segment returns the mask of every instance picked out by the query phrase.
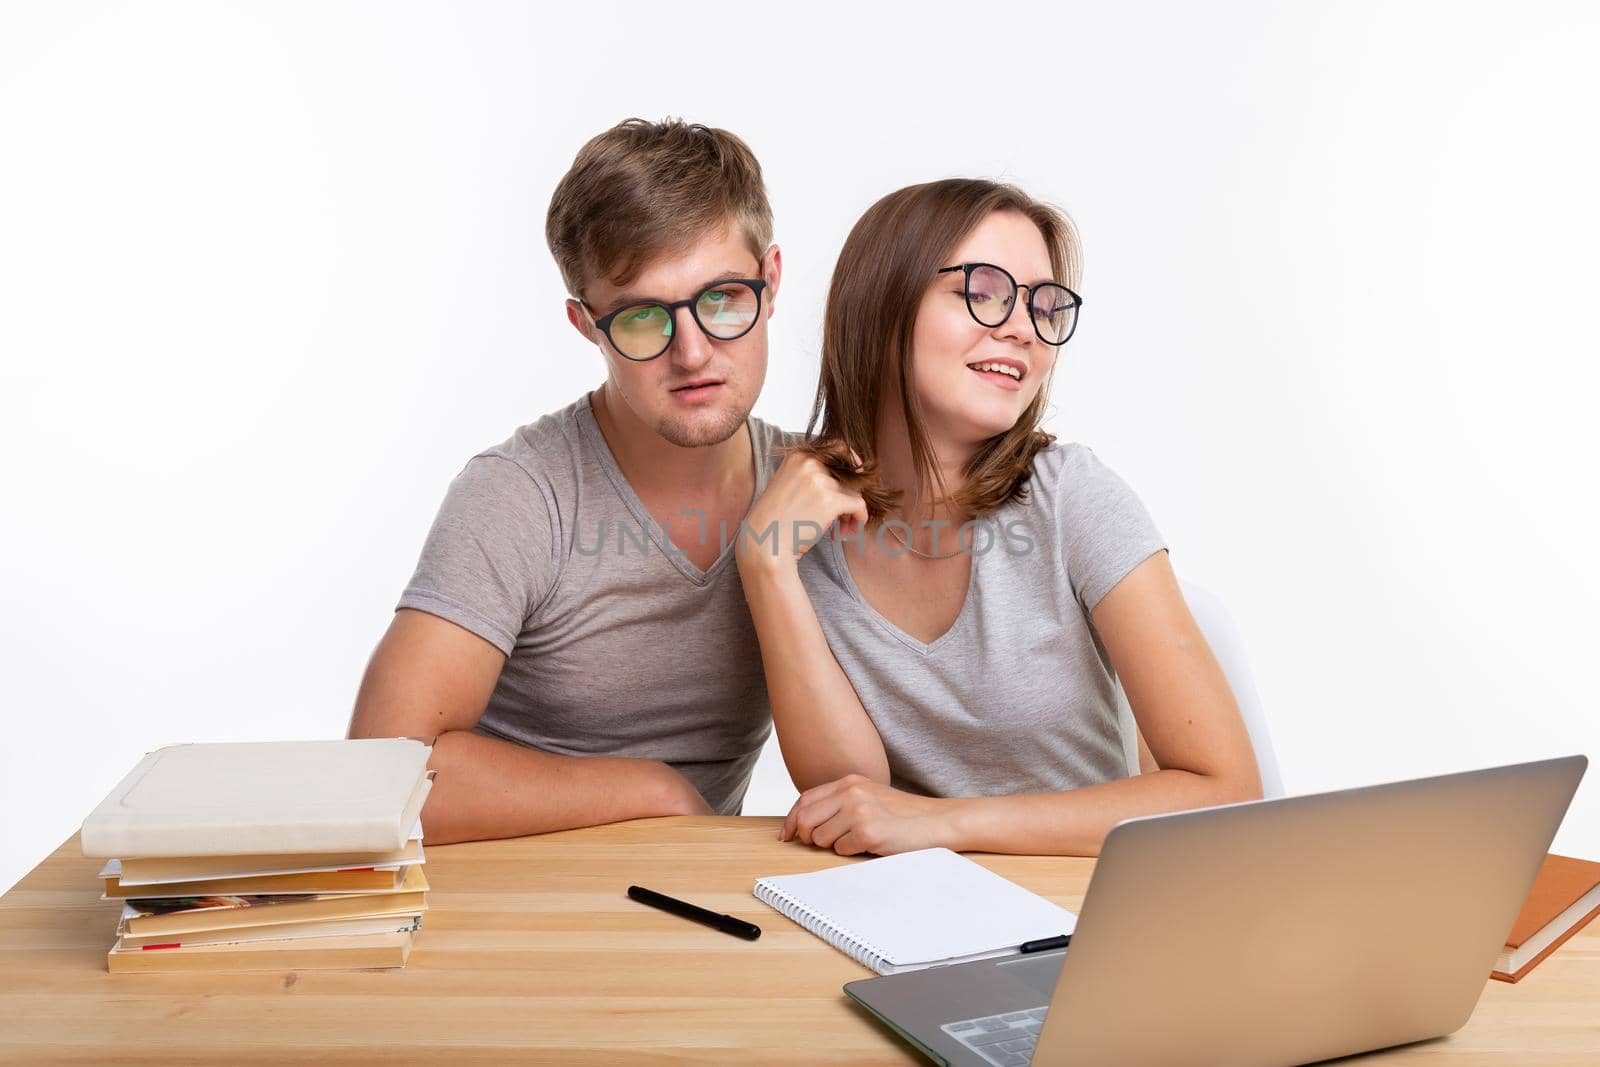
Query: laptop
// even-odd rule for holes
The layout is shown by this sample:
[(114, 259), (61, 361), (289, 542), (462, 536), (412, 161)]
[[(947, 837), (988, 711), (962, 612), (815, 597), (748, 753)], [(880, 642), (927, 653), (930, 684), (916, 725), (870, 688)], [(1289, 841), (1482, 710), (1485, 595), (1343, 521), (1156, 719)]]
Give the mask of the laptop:
[(1574, 756), (1328, 793), (1250, 802), (1123, 821), (1108, 834), (1067, 949), (939, 967), (848, 983), (844, 991), (935, 1062), (963, 1067), (1149, 1064), (1259, 1065), (1303, 1063), (1446, 1035), (1468, 1020), (1587, 766), (1586, 757)]

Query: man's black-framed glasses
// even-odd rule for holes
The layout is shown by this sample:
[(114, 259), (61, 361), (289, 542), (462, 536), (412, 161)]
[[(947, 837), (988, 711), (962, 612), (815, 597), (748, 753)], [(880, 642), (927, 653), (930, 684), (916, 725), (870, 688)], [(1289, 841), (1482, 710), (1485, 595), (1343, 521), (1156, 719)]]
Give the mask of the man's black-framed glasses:
[(632, 361), (647, 361), (662, 355), (670, 345), (674, 334), (677, 308), (687, 307), (696, 324), (709, 338), (725, 341), (734, 340), (747, 334), (759, 322), (762, 293), (768, 282), (758, 278), (733, 278), (712, 282), (690, 299), (675, 302), (644, 300), (629, 303), (608, 313), (594, 322), (618, 353)]
[(939, 269), (938, 274), (960, 271), (964, 273), (964, 296), (970, 316), (981, 325), (992, 328), (1005, 324), (1016, 306), (1019, 287), (1028, 289), (1027, 307), (1035, 333), (1045, 343), (1058, 347), (1067, 343), (1075, 330), (1082, 301), (1080, 296), (1068, 287), (1053, 282), (1021, 287), (1009, 272), (998, 266), (986, 263), (967, 263)]

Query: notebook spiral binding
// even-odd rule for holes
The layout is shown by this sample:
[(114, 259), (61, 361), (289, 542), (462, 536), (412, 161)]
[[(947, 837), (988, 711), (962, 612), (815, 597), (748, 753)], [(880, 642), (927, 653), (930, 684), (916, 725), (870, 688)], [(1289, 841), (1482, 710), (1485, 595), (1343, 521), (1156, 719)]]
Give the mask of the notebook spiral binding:
[(886, 962), (881, 952), (851, 932), (834, 924), (818, 913), (806, 907), (763, 879), (756, 883), (754, 892), (759, 899), (806, 929), (877, 973), (883, 973)]

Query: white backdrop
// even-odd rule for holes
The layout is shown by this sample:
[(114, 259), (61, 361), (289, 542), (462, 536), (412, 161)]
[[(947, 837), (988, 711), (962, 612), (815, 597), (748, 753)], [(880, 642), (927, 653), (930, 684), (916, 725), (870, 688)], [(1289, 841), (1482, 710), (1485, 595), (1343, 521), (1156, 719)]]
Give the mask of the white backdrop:
[[(1229, 4), (869, 5), (634, 7), (6, 3), (0, 7), (0, 695), (5, 729), (0, 888), (51, 851), (144, 751), (174, 741), (342, 736), (364, 661), (387, 622), (446, 484), (471, 454), (598, 383), (602, 364), (569, 330), (541, 229), (550, 191), (584, 139), (624, 117), (679, 115), (738, 131), (764, 162), (787, 267), (760, 416), (799, 428), (809, 408), (823, 295), (842, 235), (873, 199), (900, 185), (947, 175), (1005, 176), (1068, 209), (1086, 240), (1085, 315), (1056, 378), (1052, 431), (1090, 444), (1140, 492), (1169, 541), (1179, 573), (1222, 594), (1246, 636), (1290, 791), (1307, 791), (1579, 751), (1600, 757), (1595, 691), (1596, 333), (1600, 15), (1594, 5)], [(1581, 789), (1556, 848), (1600, 859), (1600, 770)], [(793, 795), (779, 761), (763, 763), (747, 810), (779, 814)]]

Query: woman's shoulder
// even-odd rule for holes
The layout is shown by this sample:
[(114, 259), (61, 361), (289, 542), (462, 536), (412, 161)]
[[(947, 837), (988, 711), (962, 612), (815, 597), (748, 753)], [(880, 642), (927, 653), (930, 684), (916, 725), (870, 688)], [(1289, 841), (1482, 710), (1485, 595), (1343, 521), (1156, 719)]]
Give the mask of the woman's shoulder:
[(1032, 464), (1035, 476), (1041, 475), (1059, 477), (1064, 471), (1080, 466), (1094, 459), (1093, 450), (1087, 445), (1074, 441), (1064, 441), (1057, 439), (1035, 452)]
[(1085, 444), (1057, 442), (1039, 451), (1034, 460), (1039, 521), (1052, 525), (1047, 535), (1061, 546), (1064, 567), (1087, 611), (1136, 564), (1167, 545), (1138, 495)]
[(1034, 457), (1024, 509), (1033, 523), (1051, 526), (1050, 536), (1067, 539), (1108, 526), (1123, 528), (1149, 526), (1149, 520), (1139, 495), (1088, 446), (1082, 443), (1056, 441), (1040, 450)]
[(1089, 446), (1078, 442), (1056, 440), (1040, 449), (1033, 457), (1027, 486), (1030, 499), (1036, 498), (1057, 506), (1084, 489), (1089, 488), (1109, 477), (1115, 477)]

